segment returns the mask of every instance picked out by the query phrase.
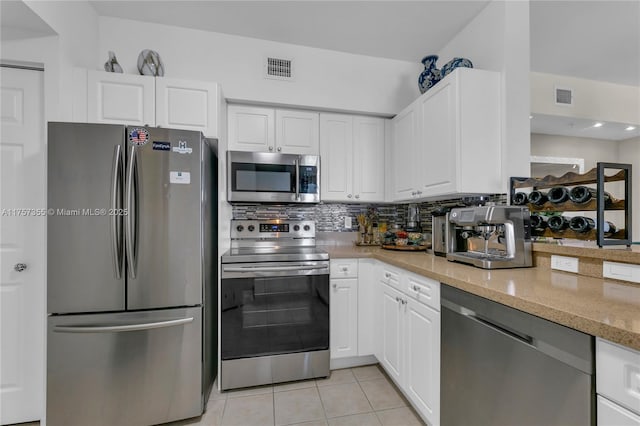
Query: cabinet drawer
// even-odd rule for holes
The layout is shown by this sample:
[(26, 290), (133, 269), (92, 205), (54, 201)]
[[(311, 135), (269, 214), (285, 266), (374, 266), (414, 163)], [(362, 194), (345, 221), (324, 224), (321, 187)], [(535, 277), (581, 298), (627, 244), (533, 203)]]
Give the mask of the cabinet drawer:
[(357, 278), (358, 274), (358, 264), (357, 259), (336, 259), (330, 261), (330, 274), (331, 278)]
[(405, 287), (404, 292), (416, 300), (439, 311), (440, 311), (440, 283), (437, 281), (410, 273), (405, 275), (404, 286)]
[(383, 263), (381, 271), (380, 280), (383, 283), (395, 288), (400, 291), (403, 291), (400, 280), (401, 279), (401, 275), (400, 271)]
[(597, 400), (597, 426), (640, 426), (640, 416), (636, 415), (628, 410), (598, 395)]
[(601, 339), (596, 339), (596, 375), (597, 393), (598, 393), (632, 411), (637, 414), (640, 414), (640, 352), (611, 343)]

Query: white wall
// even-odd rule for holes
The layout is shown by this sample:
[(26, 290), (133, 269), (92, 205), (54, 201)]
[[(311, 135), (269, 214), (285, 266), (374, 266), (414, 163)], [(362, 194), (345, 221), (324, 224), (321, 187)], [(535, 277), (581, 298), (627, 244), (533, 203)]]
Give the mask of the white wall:
[(595, 167), (597, 162), (619, 162), (618, 149), (619, 142), (615, 141), (587, 138), (540, 134), (533, 133), (531, 136), (531, 155), (553, 157), (560, 157), (583, 158), (585, 161), (585, 172)]
[(508, 180), (509, 176), (528, 176), (529, 170), (530, 142), (529, 103), (530, 95), (529, 74), (530, 70), (529, 49), (529, 1), (495, 1), (488, 4), (479, 15), (475, 18), (438, 53), (440, 57), (439, 67), (454, 57), (465, 57), (470, 59), (476, 68), (502, 72), (502, 158), (504, 191), (507, 192)]
[[(590, 119), (622, 123), (640, 124), (640, 87), (630, 86), (559, 75), (531, 72), (531, 112), (543, 114)], [(572, 106), (555, 105), (555, 86), (572, 89), (574, 98)]]
[(71, 1), (47, 1), (25, 0), (26, 5), (56, 32), (58, 36), (2, 42), (2, 59), (9, 60), (41, 62), (45, 67), (45, 104), (46, 120), (72, 120), (72, 104), (73, 82), (72, 71), (73, 67), (86, 67), (96, 62), (98, 39), (98, 17), (92, 6), (85, 0)]
[(632, 193), (633, 197), (632, 216), (632, 221), (633, 225), (632, 234), (633, 241), (640, 242), (640, 138), (627, 139), (629, 140), (620, 141), (618, 147), (619, 161), (632, 164)]
[[(165, 76), (201, 80), (211, 80), (220, 83), (228, 99), (302, 106), (313, 108), (351, 111), (392, 116), (418, 97), (417, 79), (421, 66), (417, 63), (378, 58), (210, 32), (101, 16), (99, 44), (100, 60), (92, 66), (100, 70), (108, 51), (112, 49), (127, 73), (137, 73), (136, 62), (141, 49), (150, 49), (158, 51), (165, 65)], [(295, 59), (295, 81), (288, 82), (263, 78), (263, 62), (266, 55)]]

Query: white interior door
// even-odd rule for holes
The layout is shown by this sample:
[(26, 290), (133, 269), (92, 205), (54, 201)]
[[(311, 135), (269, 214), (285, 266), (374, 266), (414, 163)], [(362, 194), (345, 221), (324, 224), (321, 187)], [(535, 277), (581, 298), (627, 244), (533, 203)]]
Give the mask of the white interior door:
[(44, 375), (45, 269), (46, 184), (45, 179), (46, 170), (43, 107), (43, 72), (37, 71), (0, 67), (1, 100), (0, 179), (0, 417), (1, 425), (41, 419), (43, 403)]

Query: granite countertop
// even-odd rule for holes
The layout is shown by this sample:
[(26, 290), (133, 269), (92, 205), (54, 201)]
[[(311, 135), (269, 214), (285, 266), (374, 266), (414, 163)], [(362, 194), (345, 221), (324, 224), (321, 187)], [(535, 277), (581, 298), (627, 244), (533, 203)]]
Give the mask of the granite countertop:
[[(486, 270), (462, 264), (450, 262), (443, 258), (422, 252), (401, 252), (385, 250), (377, 247), (360, 247), (341, 245), (324, 247), (329, 253), (331, 258), (372, 258), (444, 283), (460, 289), (589, 334), (640, 350), (640, 286), (620, 281), (589, 277), (537, 267), (529, 268)], [(633, 251), (634, 259), (640, 252)]]
[(576, 241), (567, 243), (560, 244), (538, 243), (533, 243), (533, 248), (534, 252), (554, 254), (568, 256), (581, 257), (585, 257), (609, 261), (640, 264), (640, 245), (633, 245), (628, 248), (624, 246), (606, 246), (602, 249), (598, 248), (595, 242), (582, 242)]

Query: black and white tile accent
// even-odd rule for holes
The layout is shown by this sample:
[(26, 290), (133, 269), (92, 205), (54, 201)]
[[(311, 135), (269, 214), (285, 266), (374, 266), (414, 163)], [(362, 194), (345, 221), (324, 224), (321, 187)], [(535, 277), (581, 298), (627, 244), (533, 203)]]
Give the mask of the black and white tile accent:
[[(380, 223), (385, 222), (389, 225), (398, 224), (404, 227), (408, 209), (408, 204), (357, 204), (335, 203), (323, 203), (315, 205), (301, 205), (297, 204), (287, 205), (252, 204), (233, 204), (232, 209), (233, 219), (269, 219), (273, 218), (288, 219), (298, 219), (315, 220), (317, 232), (357, 232), (357, 225), (356, 216), (360, 214), (367, 214), (374, 211)], [(431, 212), (441, 206), (458, 204), (462, 199), (449, 199), (437, 201), (419, 203), (421, 225), (424, 232), (431, 232)], [(490, 196), (488, 200), (497, 204), (506, 204), (506, 194), (495, 194)], [(352, 227), (348, 229), (344, 227), (346, 217), (352, 217)]]

